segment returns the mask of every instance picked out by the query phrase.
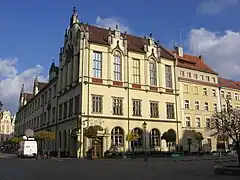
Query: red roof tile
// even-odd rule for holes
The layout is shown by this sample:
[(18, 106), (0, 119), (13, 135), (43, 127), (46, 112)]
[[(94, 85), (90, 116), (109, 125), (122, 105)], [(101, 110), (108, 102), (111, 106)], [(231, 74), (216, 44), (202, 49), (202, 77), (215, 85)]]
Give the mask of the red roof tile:
[[(178, 66), (181, 67), (189, 69), (201, 71), (213, 74), (217, 74), (215, 75), (219, 74), (217, 73), (210, 68), (204, 61), (204, 60), (199, 58), (199, 57), (188, 54), (184, 54), (183, 57), (177, 55), (178, 61), (179, 59), (178, 64)], [(168, 51), (173, 54), (177, 51), (172, 50)]]
[(240, 90), (240, 86), (239, 82), (228, 79), (226, 79), (219, 77), (218, 80), (220, 88), (221, 87), (225, 87), (235, 89)]
[[(90, 37), (90, 42), (97, 43), (101, 44), (108, 45), (108, 36), (109, 30), (94, 26), (88, 25), (89, 29)], [(131, 51), (141, 53), (145, 53), (144, 49), (145, 39), (141, 37), (134, 36), (129, 34), (126, 34), (128, 42), (128, 50)], [(174, 60), (174, 58), (165, 48), (160, 45), (159, 45), (162, 51), (161, 50), (161, 55), (162, 57)], [(123, 32), (122, 34), (121, 32), (122, 37), (124, 36)]]

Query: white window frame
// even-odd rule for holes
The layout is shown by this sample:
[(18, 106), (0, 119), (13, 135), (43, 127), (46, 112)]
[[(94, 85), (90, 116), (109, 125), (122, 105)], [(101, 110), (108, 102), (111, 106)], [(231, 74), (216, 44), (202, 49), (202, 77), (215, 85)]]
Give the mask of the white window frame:
[(93, 77), (96, 78), (102, 78), (102, 53), (97, 51), (94, 51), (93, 54)]

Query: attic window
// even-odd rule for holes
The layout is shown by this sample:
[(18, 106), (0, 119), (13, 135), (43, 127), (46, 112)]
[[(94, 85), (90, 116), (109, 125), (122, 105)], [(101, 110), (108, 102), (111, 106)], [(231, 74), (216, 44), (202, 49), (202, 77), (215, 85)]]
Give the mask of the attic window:
[(188, 79), (189, 78), (191, 78), (191, 73), (189, 71), (187, 74)]
[(212, 80), (215, 84), (216, 80), (215, 77), (212, 77)]
[(198, 79), (198, 74), (195, 73), (194, 76), (195, 79)]
[(180, 76), (184, 77), (185, 76), (184, 71), (180, 71)]
[(210, 80), (209, 76), (206, 76), (206, 80), (209, 81), (210, 81)]

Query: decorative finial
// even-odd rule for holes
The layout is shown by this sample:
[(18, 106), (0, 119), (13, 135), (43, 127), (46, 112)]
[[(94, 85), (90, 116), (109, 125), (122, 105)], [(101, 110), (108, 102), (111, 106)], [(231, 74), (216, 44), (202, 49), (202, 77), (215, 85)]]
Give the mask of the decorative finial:
[(125, 30), (124, 35), (124, 39), (127, 39), (127, 32)]
[(55, 59), (53, 57), (52, 59), (52, 63), (54, 64), (55, 63)]
[(151, 31), (149, 36), (150, 36), (151, 39), (152, 37), (152, 33)]
[(73, 14), (77, 13), (76, 12), (76, 7), (74, 5), (73, 10)]
[(116, 24), (116, 30), (118, 30), (118, 24)]
[(160, 43), (158, 39), (157, 42), (158, 46)]

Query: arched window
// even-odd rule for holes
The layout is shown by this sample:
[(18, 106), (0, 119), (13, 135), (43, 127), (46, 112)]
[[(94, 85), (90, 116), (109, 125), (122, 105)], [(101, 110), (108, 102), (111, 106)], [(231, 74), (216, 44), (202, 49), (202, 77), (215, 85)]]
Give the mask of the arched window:
[(124, 132), (122, 128), (120, 127), (115, 127), (111, 132), (111, 139), (112, 145), (117, 146), (123, 146), (124, 144)]
[(154, 128), (155, 129), (152, 129), (149, 133), (149, 143), (150, 147), (159, 147), (160, 145), (160, 131), (159, 130)]
[(123, 80), (122, 79), (122, 72), (121, 67), (122, 69), (121, 59), (121, 55), (119, 51), (115, 51), (114, 56), (114, 58), (113, 67), (114, 65), (113, 70), (114, 76), (114, 80), (119, 81)]
[(149, 63), (149, 67), (150, 79), (150, 85), (156, 86), (157, 85), (157, 81), (156, 66), (156, 61), (152, 59), (151, 59)]
[(139, 128), (134, 128), (132, 131), (132, 133), (137, 134), (139, 138), (131, 142), (131, 146), (134, 147), (141, 147), (142, 145), (142, 133), (143, 133), (141, 129)]

